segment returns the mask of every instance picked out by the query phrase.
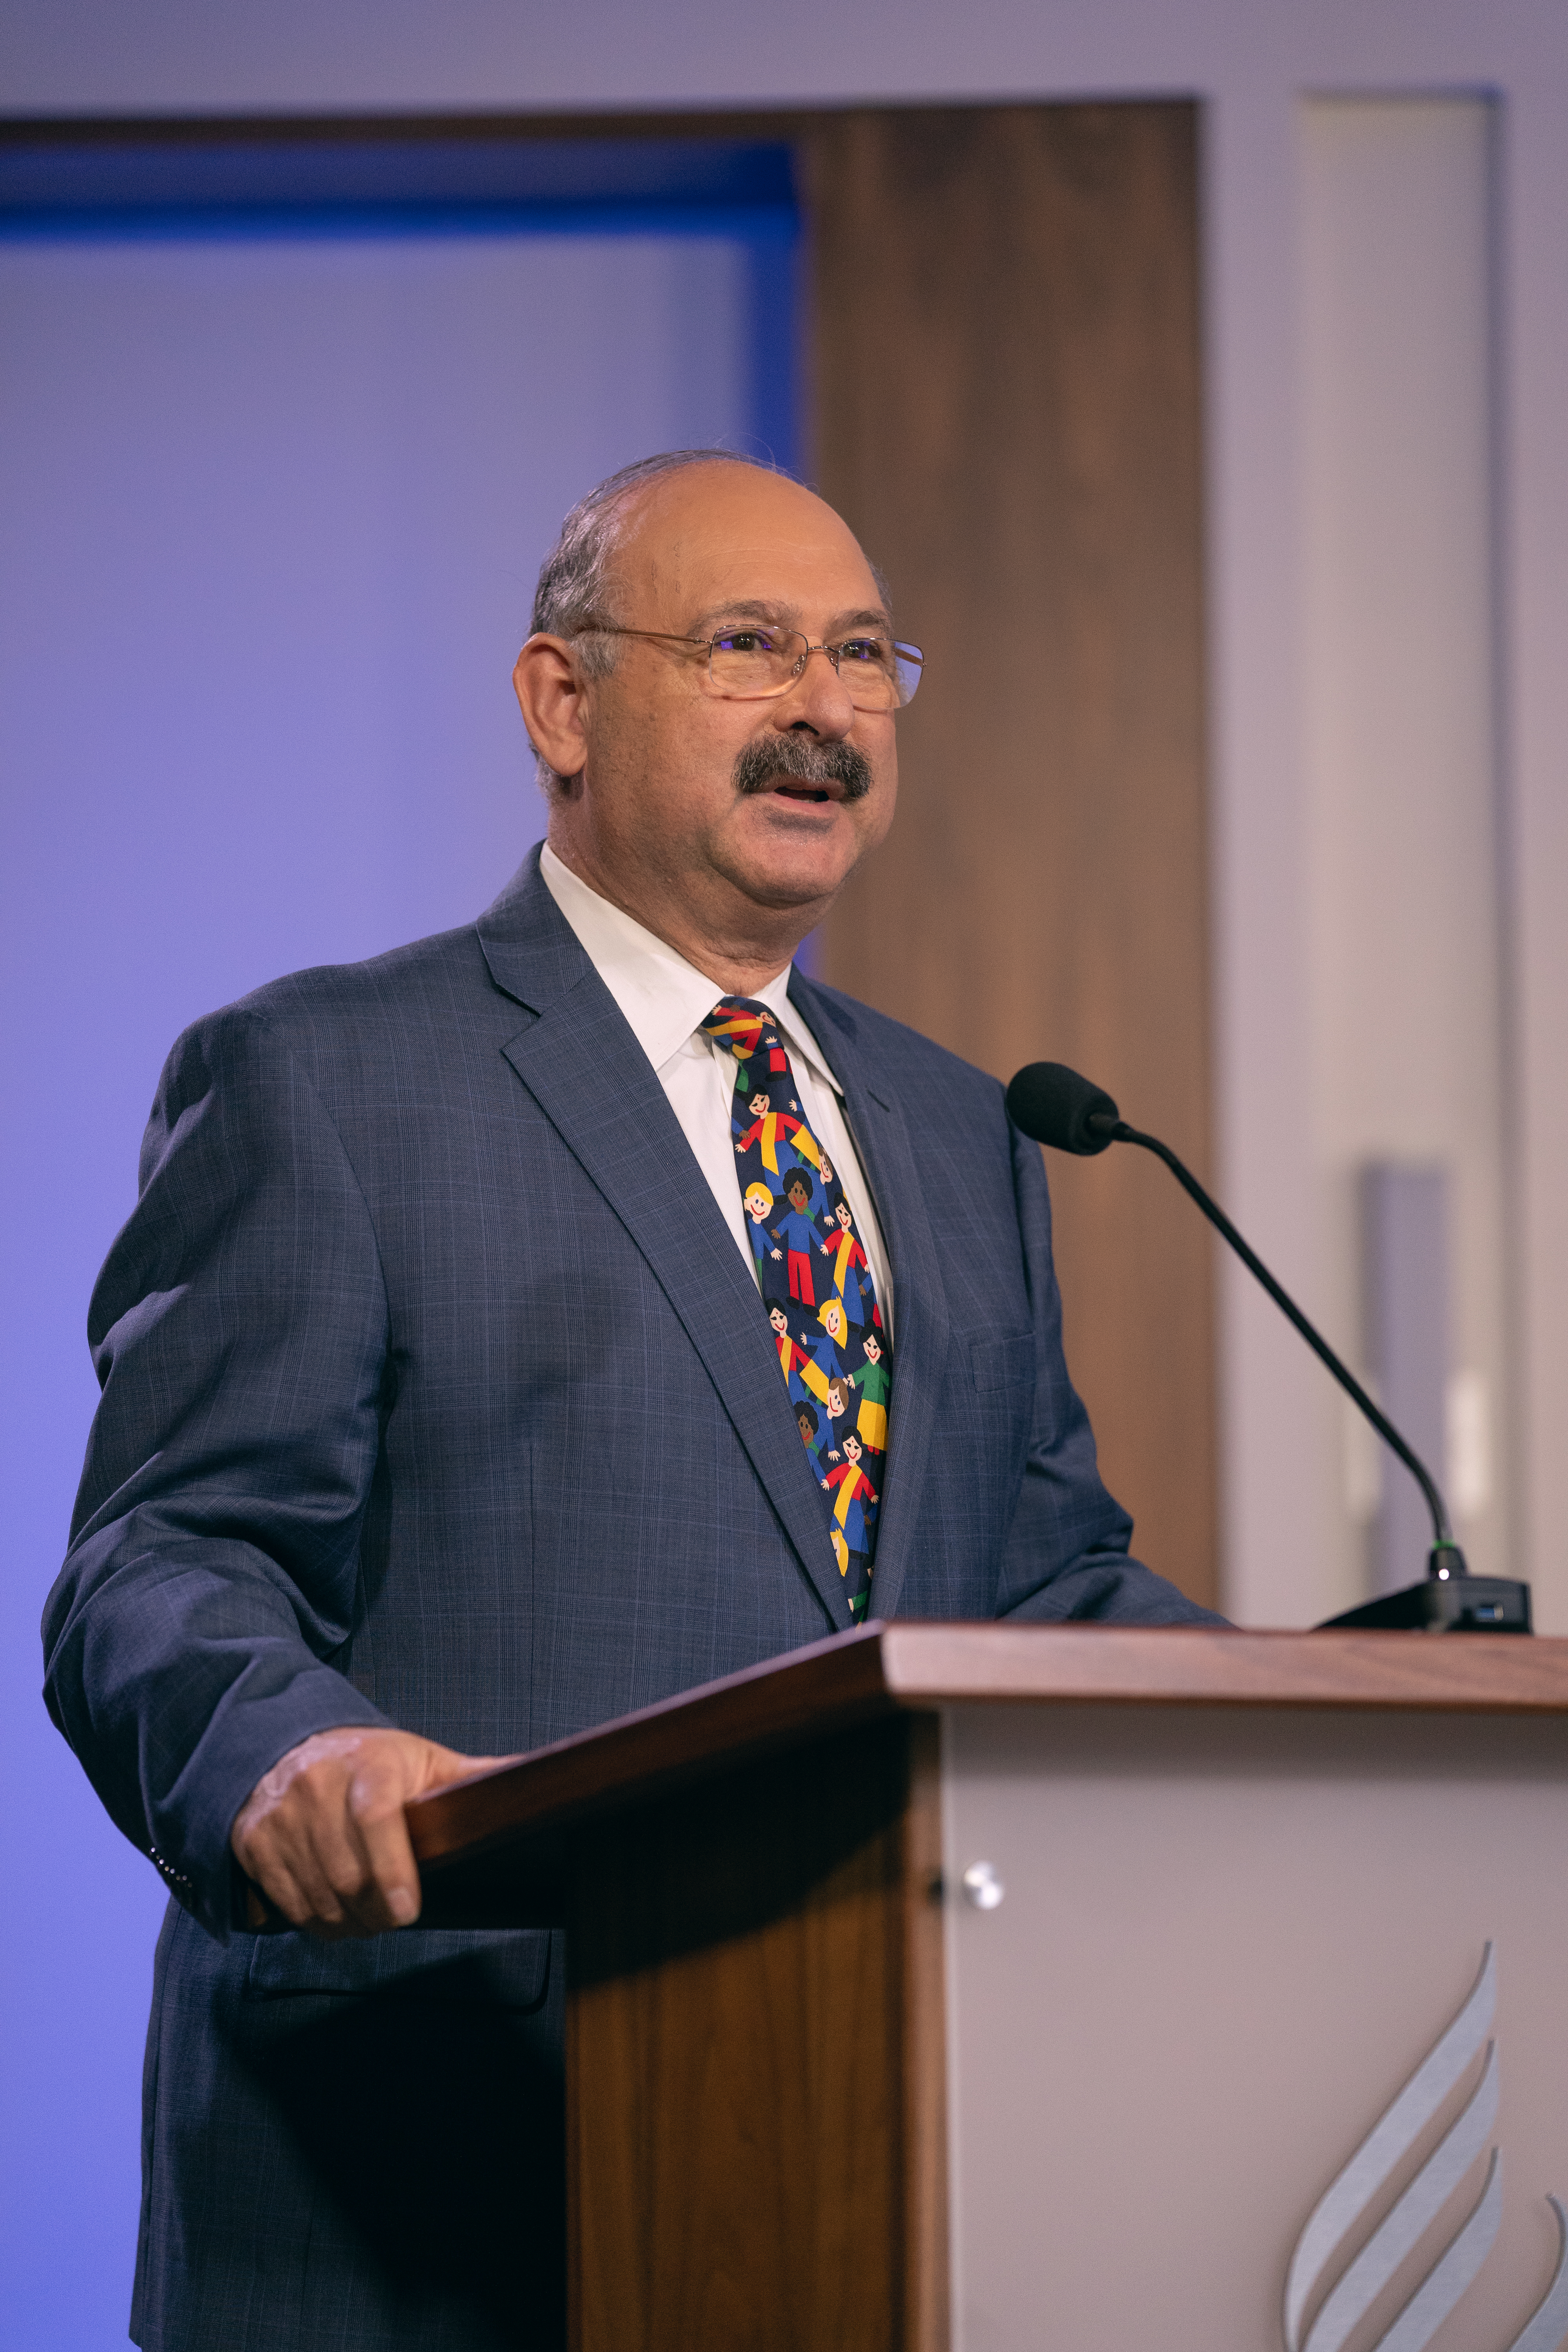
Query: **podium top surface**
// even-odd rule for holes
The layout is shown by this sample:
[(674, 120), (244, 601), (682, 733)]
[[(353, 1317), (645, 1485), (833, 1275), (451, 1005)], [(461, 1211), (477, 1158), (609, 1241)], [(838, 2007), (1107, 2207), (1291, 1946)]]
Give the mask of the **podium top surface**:
[(1568, 1715), (1568, 1639), (1352, 1630), (1270, 1633), (1212, 1627), (1126, 1628), (1080, 1624), (872, 1623), (746, 1670), (473, 1776), (410, 1804), (406, 1819), (421, 1867), (476, 1859), (494, 1847), (546, 1833), (743, 1758), (752, 1758), (880, 1718), (971, 1704), (1323, 1709), (1427, 1713)]

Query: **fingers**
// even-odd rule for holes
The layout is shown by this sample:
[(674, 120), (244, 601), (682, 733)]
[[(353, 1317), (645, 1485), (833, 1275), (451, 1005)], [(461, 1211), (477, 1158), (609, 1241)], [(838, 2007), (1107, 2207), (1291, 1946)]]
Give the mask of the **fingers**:
[(353, 1832), (363, 1875), (349, 1914), (362, 1932), (373, 1933), (388, 1927), (410, 1925), (418, 1916), (421, 1899), (419, 1879), (405, 1821), (404, 1804), (416, 1790), (405, 1768), (402, 1758), (392, 1759), (373, 1759), (353, 1774), (348, 1791), (347, 1820)]
[(423, 1899), (404, 1808), (411, 1798), (479, 1771), (501, 1759), (466, 1756), (429, 1742), (399, 1736), (395, 1749), (374, 1748), (351, 1775), (346, 1815), (364, 1872), (356, 1896), (344, 1905), (353, 1932), (375, 1933), (387, 1927), (411, 1925), (418, 1916)]
[(245, 1866), (252, 1885), (247, 1894), (247, 1926), (258, 1931), (278, 1924), (279, 1917), (297, 1927), (303, 1927), (311, 1915), (309, 1905), (291, 1875), (278, 1866), (269, 1856), (263, 1857), (254, 1845)]
[(295, 1927), (341, 1932), (348, 1922), (345, 1899), (356, 1893), (363, 1874), (346, 1833), (346, 1819), (334, 1823), (332, 1798), (340, 1774), (321, 1764), (297, 1774), (283, 1791), (268, 1792), (247, 1822), (243, 1816), (231, 1841), (242, 1864), (277, 1909)]
[(518, 1761), (517, 1754), (503, 1757), (468, 1755), (444, 1748), (434, 1742), (422, 1742), (426, 1756), (426, 1777), (419, 1790), (408, 1791), (409, 1795), (426, 1793), (453, 1781)]
[(315, 1735), (285, 1756), (255, 1789), (234, 1824), (230, 1843), (242, 1866), (291, 1925), (329, 1939), (377, 1933), (413, 1922), (420, 1908), (419, 1882), (403, 1811), (410, 1798), (500, 1760), (468, 1757), (406, 1733), (388, 1729), (346, 1728)]

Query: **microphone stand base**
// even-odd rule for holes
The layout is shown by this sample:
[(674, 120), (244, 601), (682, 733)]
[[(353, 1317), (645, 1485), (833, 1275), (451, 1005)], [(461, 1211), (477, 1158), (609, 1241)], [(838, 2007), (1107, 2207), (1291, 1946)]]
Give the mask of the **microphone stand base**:
[(1397, 1629), (1447, 1633), (1531, 1633), (1530, 1588), (1526, 1582), (1483, 1576), (1452, 1575), (1428, 1578), (1328, 1619), (1321, 1629)]

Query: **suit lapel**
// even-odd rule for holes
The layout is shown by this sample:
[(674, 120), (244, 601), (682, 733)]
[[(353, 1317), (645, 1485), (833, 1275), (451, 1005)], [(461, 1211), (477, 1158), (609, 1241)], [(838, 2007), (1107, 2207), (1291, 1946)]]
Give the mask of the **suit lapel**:
[(847, 1629), (851, 1621), (829, 1542), (826, 1514), (792, 1415), (756, 1288), (647, 1057), (538, 874), (537, 854), (477, 927), (493, 981), (536, 1016), (501, 1046), (504, 1055), (639, 1249), (710, 1376), (751, 1461), (834, 1624)]
[(894, 1296), (893, 1378), (889, 1403), (889, 1444), (869, 1606), (871, 1617), (892, 1617), (909, 1566), (919, 1517), (937, 1400), (946, 1360), (950, 1328), (937, 1248), (903, 1112), (862, 1045), (859, 1026), (847, 1007), (796, 972), (789, 988), (842, 1085), (847, 1123), (872, 1193), (891, 1269)]

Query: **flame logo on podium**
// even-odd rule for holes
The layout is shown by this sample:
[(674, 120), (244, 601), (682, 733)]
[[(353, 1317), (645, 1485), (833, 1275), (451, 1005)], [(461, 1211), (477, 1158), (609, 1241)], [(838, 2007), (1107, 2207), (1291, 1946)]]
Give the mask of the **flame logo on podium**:
[[(1315, 2207), (1300, 2233), (1287, 2273), (1283, 2315), (1286, 2352), (1338, 2352), (1485, 2148), (1496, 2117), (1499, 2095), (1498, 2046), (1487, 2038), (1496, 2006), (1496, 1966), (1493, 1946), (1488, 1943), (1477, 1981), (1455, 2018)], [(1447, 2247), (1378, 2342), (1374, 2352), (1423, 2352), (1481, 2267), (1495, 2240), (1501, 2215), (1501, 2153), (1494, 2147), (1479, 2197)], [(1321, 2303), (1309, 2333), (1302, 2335), (1303, 2317), (1339, 2247), (1368, 2210), (1484, 2045), (1485, 2060), (1479, 2082), (1458, 2116)], [(1552, 2196), (1559, 2233), (1557, 2267), (1546, 2295), (1507, 2352), (1558, 2352), (1568, 2331), (1568, 2215)]]

